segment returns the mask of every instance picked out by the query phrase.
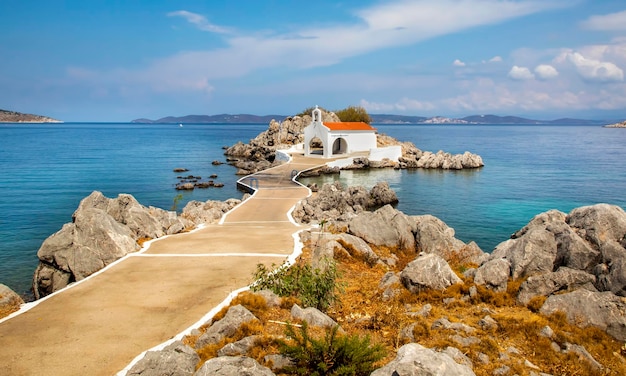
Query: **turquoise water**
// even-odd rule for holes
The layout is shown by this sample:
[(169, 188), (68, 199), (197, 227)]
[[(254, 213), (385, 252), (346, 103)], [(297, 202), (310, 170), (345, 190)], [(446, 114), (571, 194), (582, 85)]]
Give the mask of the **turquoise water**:
[[(267, 124), (240, 125), (224, 124), (197, 125), (77, 124), (0, 124), (0, 278), (0, 282), (23, 294), (29, 290), (33, 271), (37, 264), (36, 253), (43, 240), (69, 222), (80, 200), (96, 189), (110, 198), (122, 193), (132, 193), (142, 204), (170, 209), (178, 192), (174, 188), (179, 174), (172, 171), (176, 167), (188, 168), (190, 174), (206, 177), (216, 173), (225, 187), (183, 192), (184, 199), (178, 205), (181, 209), (188, 200), (222, 200), (243, 195), (235, 188), (235, 168), (226, 164), (214, 166), (212, 160), (225, 161), (222, 148), (240, 141), (246, 142), (267, 128)], [(423, 150), (459, 153), (468, 150), (481, 155), (486, 165), (483, 169), (465, 171), (391, 170), (342, 172), (341, 178), (346, 184), (372, 186), (378, 181), (386, 180), (397, 191), (400, 201), (398, 208), (408, 214), (434, 214), (455, 229), (458, 237), (465, 241), (474, 240), (487, 252), (524, 225), (536, 214), (553, 208), (566, 211), (578, 206), (606, 202), (626, 207), (626, 130), (586, 126), (506, 126), (376, 125), (380, 132), (414, 143)]]
[(366, 173), (359, 171), (342, 171), (340, 179), (347, 184), (360, 184), (370, 187), (378, 181), (387, 181), (398, 194), (399, 201), (398, 208), (408, 215), (433, 214), (455, 229), (457, 237), (464, 241), (476, 241), (483, 250), (489, 252), (499, 243), (507, 239), (537, 214), (552, 209), (568, 212), (575, 207), (605, 202), (626, 208), (626, 129), (609, 129), (596, 126), (535, 126), (456, 125), (452, 126), (430, 125), (407, 126), (397, 125), (377, 125), (378, 131), (403, 140), (413, 142), (418, 148), (435, 152), (441, 150), (452, 153), (474, 152), (482, 156), (485, 167), (474, 170), (451, 171), (431, 170), (385, 170)]

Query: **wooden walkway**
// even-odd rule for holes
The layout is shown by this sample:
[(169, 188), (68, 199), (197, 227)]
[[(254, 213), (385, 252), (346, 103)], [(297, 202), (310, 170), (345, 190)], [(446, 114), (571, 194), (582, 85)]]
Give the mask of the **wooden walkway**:
[(294, 169), (300, 171), (320, 165), (328, 161), (295, 154), (291, 162), (255, 175), (259, 188), (253, 196), (227, 214), (222, 224), (211, 225), (191, 233), (172, 236), (153, 242), (147, 250), (127, 256), (104, 270), (33, 305), (30, 309), (0, 323), (0, 375), (113, 375), (122, 370), (139, 354), (172, 338), (189, 328), (226, 298), (231, 292), (249, 285), (257, 263), (280, 264), (294, 251), (294, 233), (305, 228), (291, 222), (287, 214), (295, 204), (310, 194), (308, 189), (292, 182), (291, 177)]

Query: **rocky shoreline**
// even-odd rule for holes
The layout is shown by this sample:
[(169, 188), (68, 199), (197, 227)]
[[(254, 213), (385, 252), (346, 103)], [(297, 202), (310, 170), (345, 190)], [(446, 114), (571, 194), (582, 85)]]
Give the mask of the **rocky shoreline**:
[(37, 115), (27, 114), (13, 111), (1, 110), (0, 108), (0, 123), (4, 122), (11, 123), (61, 123), (63, 122), (49, 117)]
[[(272, 120), (267, 130), (261, 133), (247, 144), (240, 142), (227, 148), (224, 153), (227, 157), (227, 161), (238, 169), (237, 175), (249, 175), (283, 163), (284, 162), (276, 158), (276, 151), (288, 149), (304, 142), (303, 129), (311, 123), (311, 116), (306, 114), (288, 117), (281, 121)], [(435, 153), (428, 151), (422, 151), (410, 142), (401, 142), (389, 136), (382, 134), (377, 134), (377, 147), (401, 146), (402, 154), (398, 161), (385, 160), (381, 161), (371, 161), (366, 157), (355, 158), (351, 165), (333, 168), (321, 168), (308, 174), (335, 173), (342, 169), (387, 168), (408, 169), (416, 168), (454, 170), (479, 168), (484, 166), (482, 158), (478, 155), (467, 152), (455, 155), (441, 151)], [(327, 122), (339, 122), (337, 115), (332, 112), (322, 111), (322, 121)]]
[(173, 234), (181, 233), (203, 224), (215, 223), (228, 211), (242, 201), (233, 198), (223, 202), (210, 200), (206, 202), (191, 201), (183, 209), (181, 215), (158, 208), (142, 206), (132, 195), (121, 194), (116, 198), (106, 198), (101, 192), (95, 191), (82, 200), (72, 217), (72, 222), (66, 224), (57, 232), (46, 239), (37, 253), (39, 260), (33, 279), (33, 292), (36, 299), (41, 298), (65, 287), (69, 284), (85, 278), (127, 254), (138, 251), (144, 242), (150, 240)]
[(606, 125), (603, 127), (608, 128), (626, 128), (626, 121), (622, 121), (624, 122), (619, 122), (614, 124)]

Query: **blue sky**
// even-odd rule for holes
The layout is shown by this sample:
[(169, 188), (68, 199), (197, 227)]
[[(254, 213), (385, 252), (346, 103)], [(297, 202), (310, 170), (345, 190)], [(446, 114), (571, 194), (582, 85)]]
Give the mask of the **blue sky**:
[(371, 113), (459, 117), (476, 114), (516, 115), (544, 119), (575, 117), (602, 119), (626, 118), (626, 0), (483, 0), (295, 1), (273, 0), (206, 1), (2, 0), (0, 4), (0, 108), (50, 116), (67, 121), (127, 121), (141, 117), (155, 119), (170, 115), (240, 113), (292, 115), (315, 104), (333, 110), (361, 104)]

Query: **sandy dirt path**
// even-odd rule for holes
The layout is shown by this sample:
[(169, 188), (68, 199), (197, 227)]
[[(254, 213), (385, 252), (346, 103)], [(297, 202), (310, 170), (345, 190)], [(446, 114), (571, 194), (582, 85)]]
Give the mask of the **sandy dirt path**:
[(209, 226), (191, 233), (172, 236), (153, 242), (147, 251), (129, 256), (104, 271), (40, 302), (30, 309), (0, 324), (0, 375), (112, 375), (123, 369), (139, 354), (172, 338), (190, 327), (221, 302), (233, 291), (248, 285), (257, 264), (281, 264), (294, 250), (294, 233), (304, 228), (290, 222), (287, 213), (299, 201), (309, 194), (309, 190), (293, 183), (290, 178), (294, 172), (321, 164), (321, 160), (295, 156), (292, 162), (253, 177), (259, 189), (257, 193), (226, 215), (223, 224)]

